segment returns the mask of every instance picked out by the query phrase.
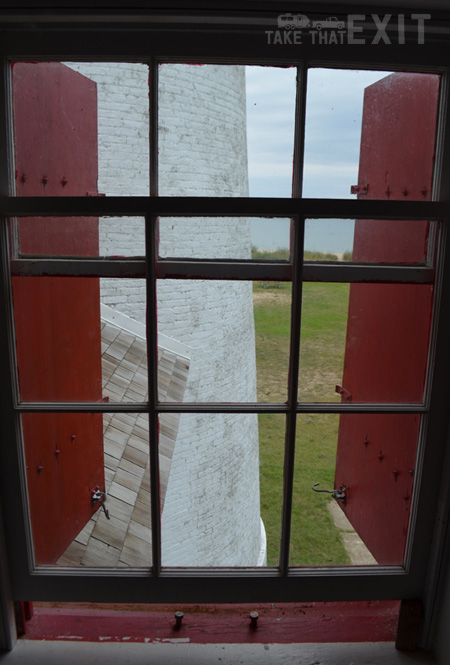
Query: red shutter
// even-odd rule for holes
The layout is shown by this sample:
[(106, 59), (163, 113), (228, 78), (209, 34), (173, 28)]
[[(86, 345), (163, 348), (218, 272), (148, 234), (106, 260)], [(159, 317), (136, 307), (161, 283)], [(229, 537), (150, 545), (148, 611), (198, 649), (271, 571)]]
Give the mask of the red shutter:
[[(16, 184), (18, 196), (81, 196), (97, 191), (97, 100), (95, 83), (60, 63), (19, 63), (14, 65), (13, 78)], [(23, 401), (98, 401), (102, 398), (99, 280), (78, 278), (16, 277), (13, 281), (17, 354), (21, 396)], [(36, 562), (40, 564), (54, 564), (90, 518), (94, 510), (91, 500), (91, 489), (104, 483), (102, 414), (41, 414), (25, 414), (22, 419), (32, 528)], [(19, 251), (26, 254), (83, 255), (98, 256), (98, 219), (94, 218), (21, 219), (18, 224)]]

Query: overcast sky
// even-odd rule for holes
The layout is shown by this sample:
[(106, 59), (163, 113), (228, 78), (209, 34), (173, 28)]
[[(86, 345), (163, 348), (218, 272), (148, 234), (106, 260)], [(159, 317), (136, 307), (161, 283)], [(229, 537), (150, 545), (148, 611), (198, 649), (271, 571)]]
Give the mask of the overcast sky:
[[(338, 198), (355, 198), (350, 192), (350, 187), (358, 183), (358, 165), (364, 88), (387, 75), (387, 72), (373, 72), (315, 69), (309, 71), (306, 117), (305, 158), (303, 195), (307, 197)], [(262, 196), (291, 197), (296, 68), (247, 67), (247, 124), (250, 196)], [(322, 251), (342, 252), (352, 249), (352, 223), (329, 222), (313, 222), (307, 226), (306, 248)], [(254, 234), (253, 244), (265, 249), (275, 249), (288, 245), (288, 224), (253, 224)]]

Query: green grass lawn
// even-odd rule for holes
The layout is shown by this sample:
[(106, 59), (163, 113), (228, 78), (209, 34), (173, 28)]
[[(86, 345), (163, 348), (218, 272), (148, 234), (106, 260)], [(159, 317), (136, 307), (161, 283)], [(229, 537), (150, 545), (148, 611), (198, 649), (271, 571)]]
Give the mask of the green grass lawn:
[[(311, 489), (312, 483), (319, 482), (322, 488), (333, 488), (334, 472), (339, 416), (306, 414), (298, 418), (291, 548), (291, 565), (339, 565), (350, 563), (338, 532), (327, 509), (329, 499), (326, 495), (314, 493)], [(331, 284), (305, 283), (303, 294), (302, 329), (299, 398), (305, 401), (340, 401), (334, 389), (342, 380), (349, 288), (347, 284)], [(291, 284), (254, 285), (254, 304), (258, 385), (258, 400), (274, 402), (286, 401), (289, 351)], [(268, 542), (268, 565), (277, 565), (279, 552), (283, 477), (285, 417), (278, 414), (266, 414), (259, 417), (261, 488), (261, 511), (266, 529)]]

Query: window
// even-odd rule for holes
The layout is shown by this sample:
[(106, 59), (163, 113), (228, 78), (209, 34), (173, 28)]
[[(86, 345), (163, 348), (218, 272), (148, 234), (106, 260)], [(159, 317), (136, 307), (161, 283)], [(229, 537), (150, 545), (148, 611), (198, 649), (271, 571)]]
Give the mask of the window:
[[(315, 81), (333, 67), (348, 74), (361, 62), (379, 77), (379, 62), (370, 48), (362, 54), (344, 46), (340, 63), (325, 63), (318, 45), (310, 47), (305, 62), (250, 30), (231, 44), (227, 30), (201, 33), (202, 49), (197, 52), (187, 33), (128, 25), (121, 32), (47, 29), (45, 51), (34, 34), (19, 55), (10, 33), (5, 32), (4, 48), (9, 95), (4, 106), (12, 111), (2, 136), (11, 148), (2, 166), (3, 180), (18, 178), (1, 202), (4, 270), (8, 299), (8, 343), (2, 346), (14, 360), (11, 392), (4, 403), (8, 445), (4, 451), (4, 491), (18, 500), (8, 504), (6, 520), (15, 596), (21, 598), (81, 600), (91, 598), (126, 601), (344, 600), (422, 597), (433, 526), (426, 517), (435, 510), (448, 402), (444, 357), (448, 333), (442, 295), (448, 276), (447, 206), (438, 200), (441, 167), (448, 148), (442, 137), (444, 71), (431, 61), (423, 74), (416, 45), (411, 43), (408, 73), (399, 73), (394, 54), (383, 70), (392, 89), (419, 76), (434, 90), (436, 127), (427, 124), (427, 145), (437, 156), (420, 182), (377, 181), (381, 166), (370, 174), (360, 155), (357, 199), (330, 197), (319, 188), (311, 197), (305, 189), (315, 170), (320, 170), (325, 189), (339, 173), (312, 140), (322, 118), (308, 115)], [(303, 473), (305, 450), (318, 442), (306, 436), (310, 422), (332, 421), (342, 453), (335, 473), (350, 519), (363, 530), (365, 519), (351, 513), (358, 473), (376, 468), (372, 488), (400, 436), (406, 459), (389, 460), (390, 487), (402, 488), (402, 518), (387, 526), (385, 494), (366, 494), (379, 520), (363, 538), (381, 540), (381, 529), (401, 530), (401, 540), (375, 564), (359, 566), (305, 563), (292, 547), (293, 532), (301, 528), (295, 508), (298, 475)], [(246, 136), (239, 132), (239, 89), (230, 83), (243, 75), (243, 65), (297, 67), (292, 197), (275, 189), (264, 196), (249, 196), (236, 155), (243, 158)], [(278, 490), (280, 543), (275, 562), (265, 567), (245, 552), (237, 559), (217, 543), (215, 528), (205, 523), (200, 541), (211, 557), (185, 557), (179, 547), (193, 510), (207, 512), (212, 494), (211, 468), (230, 491), (230, 503), (214, 506), (224, 534), (231, 534), (239, 521), (241, 543), (261, 542), (259, 487), (251, 491), (249, 476), (258, 477), (257, 418), (276, 417), (285, 445), (279, 456), (285, 472)], [(244, 365), (252, 343), (252, 282), (290, 284), (289, 355), (280, 371), (288, 377), (286, 394), (275, 399), (256, 396), (255, 366)], [(343, 339), (346, 365), (342, 384), (318, 391), (308, 363), (305, 318), (308, 300), (320, 297), (308, 287), (328, 283), (346, 288), (354, 334)], [(25, 110), (41, 88), (44, 64), (71, 101), (58, 107), (60, 120), (79, 132), (70, 115), (79, 101), (87, 149), (58, 165), (52, 135), (33, 134), (28, 122), (21, 126), (14, 81), (23, 86), (26, 69), (34, 84), (25, 86)], [(142, 126), (122, 135), (122, 146), (141, 145), (136, 162), (119, 159), (111, 128), (125, 110), (100, 101), (107, 93), (107, 77), (115, 87), (121, 71), (141, 81), (146, 93), (125, 102), (144, 117), (149, 92), (148, 133)], [(180, 311), (187, 307), (192, 321), (199, 321), (203, 310), (222, 309), (205, 323), (201, 334), (221, 337), (221, 321), (229, 317), (229, 338), (224, 349), (214, 342), (211, 376), (198, 370), (197, 340), (177, 342), (177, 317), (168, 320), (165, 302), (176, 293)], [(94, 529), (106, 529), (107, 509), (119, 540), (121, 511), (147, 507), (143, 525), (139, 520), (119, 556), (96, 535), (97, 558), (83, 558), (90, 533), (79, 534), (103, 498), (108, 477), (112, 486)], [(323, 262), (305, 255), (305, 238), (318, 227), (347, 223), (356, 220), (352, 260)], [(289, 226), (289, 252), (273, 259), (251, 255), (251, 229), (263, 224)], [(160, 518), (176, 465), (185, 473), (177, 480), (209, 491), (192, 493), (188, 516), (181, 502), (173, 525)], [(224, 110), (211, 105), (211, 91), (217, 85), (229, 86), (226, 97), (235, 126), (226, 141), (222, 136)], [(61, 563), (49, 546), (58, 523), (68, 529), (64, 537), (77, 543)], [(40, 139), (48, 146), (48, 164), (32, 164), (20, 155), (45, 155), (32, 147)], [(116, 229), (138, 239), (139, 247), (116, 251)], [(138, 438), (119, 468), (117, 447), (124, 434)], [(135, 321), (116, 306), (127, 280)], [(178, 431), (191, 431), (185, 456), (175, 460)], [(189, 467), (199, 440), (207, 443), (200, 454), (210, 461), (201, 469)], [(219, 430), (229, 432), (220, 457), (208, 444)], [(212, 152), (198, 148), (222, 140), (224, 159), (218, 167)], [(91, 56), (100, 36), (114, 67)], [(102, 387), (100, 359), (102, 340), (110, 365)], [(37, 497), (47, 476), (47, 510), (37, 509)], [(197, 110), (180, 129), (179, 120), (194, 98)], [(384, 75), (368, 108), (380, 108)], [(96, 155), (97, 132), (105, 131), (104, 155)], [(245, 512), (230, 509), (239, 486)], [(348, 446), (355, 440), (370, 463), (355, 456)], [(336, 134), (337, 152), (347, 149), (345, 136)], [(84, 514), (67, 519), (70, 510), (79, 508), (81, 492)], [(109, 160), (109, 174), (96, 174), (102, 159)], [(194, 169), (183, 151), (200, 155)], [(201, 116), (197, 107), (203, 84), (206, 88)], [(202, 245), (190, 242), (201, 226)], [(220, 241), (223, 229), (236, 247)], [(66, 477), (61, 481), (60, 469), (67, 454)], [(91, 113), (87, 109), (95, 89), (97, 97)], [(375, 120), (367, 120), (365, 130), (374, 132)], [(244, 451), (238, 439), (256, 444)], [(46, 446), (46, 463), (40, 460), (40, 446)], [(393, 234), (388, 247), (384, 246), (385, 233)], [(246, 59), (247, 42), (256, 47)], [(369, 328), (376, 343), (367, 346)], [(116, 363), (130, 353), (127, 366)], [(326, 357), (312, 346), (312, 356)], [(311, 475), (304, 486), (318, 482)], [(180, 96), (179, 80), (187, 84)], [(128, 170), (126, 186), (119, 182)], [(170, 150), (177, 143), (178, 157)]]

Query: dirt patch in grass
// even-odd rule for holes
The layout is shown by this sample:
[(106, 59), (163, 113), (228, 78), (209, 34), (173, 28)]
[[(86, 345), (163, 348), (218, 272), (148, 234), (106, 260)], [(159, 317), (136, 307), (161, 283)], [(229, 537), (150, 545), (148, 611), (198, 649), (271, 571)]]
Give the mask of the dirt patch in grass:
[[(335, 393), (335, 387), (342, 382), (343, 365), (346, 331), (346, 318), (348, 294), (345, 290), (346, 285), (337, 285), (344, 288), (343, 292), (336, 291), (333, 284), (329, 290), (324, 285), (306, 284), (304, 291), (299, 382), (299, 399), (306, 401), (340, 401), (340, 397)], [(259, 284), (255, 286), (253, 296), (255, 318), (257, 369), (257, 391), (259, 400), (265, 402), (284, 402), (287, 398), (288, 365), (289, 361), (291, 290), (290, 285), (282, 284), (280, 288), (272, 286), (265, 288)]]
[(254, 290), (253, 295), (253, 301), (255, 305), (260, 304), (274, 302), (281, 302), (286, 304), (290, 307), (291, 299), (291, 290), (286, 290), (284, 285), (279, 287), (270, 286), (266, 288), (262, 287)]

